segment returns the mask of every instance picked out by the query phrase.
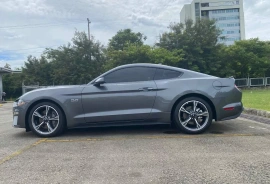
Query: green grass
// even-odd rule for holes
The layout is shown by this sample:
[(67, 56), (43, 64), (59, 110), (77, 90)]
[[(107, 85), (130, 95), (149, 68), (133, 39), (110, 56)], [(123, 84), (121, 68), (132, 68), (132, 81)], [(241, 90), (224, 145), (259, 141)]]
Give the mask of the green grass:
[(244, 107), (248, 108), (252, 108), (257, 109), (270, 111), (270, 89), (251, 89), (247, 90), (242, 90), (243, 94), (242, 100)]

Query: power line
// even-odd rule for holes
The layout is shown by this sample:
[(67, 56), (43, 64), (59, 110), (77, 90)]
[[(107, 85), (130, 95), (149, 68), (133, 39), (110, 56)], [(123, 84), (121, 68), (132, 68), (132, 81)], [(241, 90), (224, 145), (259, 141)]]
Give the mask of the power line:
[(42, 47), (28, 48), (22, 49), (8, 50), (0, 49), (2, 51), (7, 52), (16, 51), (27, 50), (38, 49), (42, 49), (49, 48), (57, 46), (62, 46), (60, 45), (55, 45), (51, 46)]
[[(79, 21), (77, 22), (60, 23), (55, 24), (57, 23), (40, 24), (34, 24), (18, 25), (8, 26), (0, 27), (0, 29), (16, 29), (33, 28), (45, 27), (56, 26), (72, 24), (80, 24), (85, 22), (83, 21)], [(110, 22), (128, 22), (137, 21), (135, 20), (123, 20), (121, 19), (117, 20), (113, 19), (109, 20), (109, 19), (107, 20), (96, 20), (93, 22), (97, 23), (108, 22), (112, 23)], [(168, 19), (156, 19), (154, 20), (159, 20), (159, 22), (171, 22), (174, 20)]]
[(45, 27), (54, 26), (65, 25), (70, 24), (74, 24), (85, 23), (81, 21), (82, 22), (73, 22), (65, 23), (51, 24), (53, 23), (47, 24), (30, 24), (26, 25), (12, 26), (0, 27), (0, 29), (17, 29), (30, 28)]

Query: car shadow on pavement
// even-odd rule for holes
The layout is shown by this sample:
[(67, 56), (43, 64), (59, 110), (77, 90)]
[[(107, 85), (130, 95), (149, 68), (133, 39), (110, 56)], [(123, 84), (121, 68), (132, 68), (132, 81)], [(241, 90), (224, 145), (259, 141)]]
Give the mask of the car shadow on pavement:
[(38, 137), (34, 134), (34, 133), (30, 131), (31, 132), (26, 132), (25, 130), (21, 129), (18, 130), (22, 130), (24, 131), (16, 132), (17, 133), (13, 134), (13, 138), (14, 136), (17, 140), (18, 138), (21, 139), (29, 139), (27, 138), (31, 139), (36, 138), (40, 138)]
[(171, 125), (140, 125), (136, 126), (128, 126), (108, 127), (98, 127), (84, 128), (70, 129), (66, 131), (65, 135), (69, 136), (73, 136), (96, 135), (102, 136), (102, 135), (106, 136), (111, 135), (140, 135), (155, 134), (159, 134), (164, 132), (165, 131), (171, 130), (173, 129), (169, 126)]
[[(175, 128), (170, 125), (139, 125), (135, 126), (123, 126), (101, 127), (81, 128), (69, 129), (65, 131), (65, 133), (57, 137), (61, 138), (72, 138), (76, 137), (78, 138), (82, 138), (86, 136), (96, 137), (119, 136), (119, 135), (126, 136), (137, 136), (160, 135), (172, 134), (181, 135), (188, 135), (181, 132), (180, 132)], [(235, 128), (226, 124), (226, 122), (219, 123), (217, 122), (213, 122), (213, 123), (209, 128), (204, 134), (229, 134), (233, 132), (235, 132)], [(29, 132), (21, 131), (14, 134), (14, 137), (24, 139), (30, 139), (37, 138), (37, 137), (33, 132)]]
[[(130, 136), (131, 135), (137, 136), (142, 135), (155, 135), (174, 134), (185, 135), (184, 133), (180, 132), (175, 128), (170, 125), (141, 125), (139, 126), (130, 126), (108, 127), (98, 127), (86, 128), (70, 129), (66, 131), (64, 135), (60, 136), (63, 137), (73, 137), (94, 136), (109, 136), (126, 135)], [(204, 134), (221, 134), (230, 133), (234, 131), (235, 133), (235, 131), (234, 127), (227, 126), (223, 121), (223, 123), (213, 122), (213, 123), (209, 128)]]

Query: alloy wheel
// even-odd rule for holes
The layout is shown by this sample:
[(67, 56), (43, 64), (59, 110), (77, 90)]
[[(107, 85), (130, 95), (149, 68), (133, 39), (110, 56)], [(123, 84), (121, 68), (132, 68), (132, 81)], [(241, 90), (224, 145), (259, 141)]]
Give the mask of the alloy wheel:
[(195, 100), (191, 100), (186, 102), (180, 107), (178, 114), (178, 117), (179, 121), (185, 129), (189, 130), (190, 131), (199, 131), (203, 129), (207, 124), (209, 119), (209, 112), (206, 106), (206, 105), (199, 101)]
[(59, 125), (59, 115), (56, 109), (51, 106), (47, 105), (43, 105), (39, 107), (33, 112), (31, 119), (33, 128), (40, 134), (45, 135), (53, 134)]

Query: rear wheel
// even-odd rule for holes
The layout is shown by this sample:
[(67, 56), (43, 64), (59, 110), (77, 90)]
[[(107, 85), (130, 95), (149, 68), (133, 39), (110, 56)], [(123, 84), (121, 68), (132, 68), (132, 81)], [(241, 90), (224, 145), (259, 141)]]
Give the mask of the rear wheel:
[(209, 104), (204, 100), (200, 98), (196, 97), (189, 97), (179, 102), (175, 109), (174, 114), (174, 123), (177, 128), (181, 131), (185, 133), (194, 134), (202, 133), (203, 132), (211, 125), (213, 116), (212, 114), (212, 110)]
[(28, 120), (30, 129), (36, 134), (41, 137), (51, 137), (56, 136), (62, 133), (64, 129), (64, 116), (60, 108), (54, 104), (49, 102), (43, 102), (34, 106), (31, 110), (29, 114)]

